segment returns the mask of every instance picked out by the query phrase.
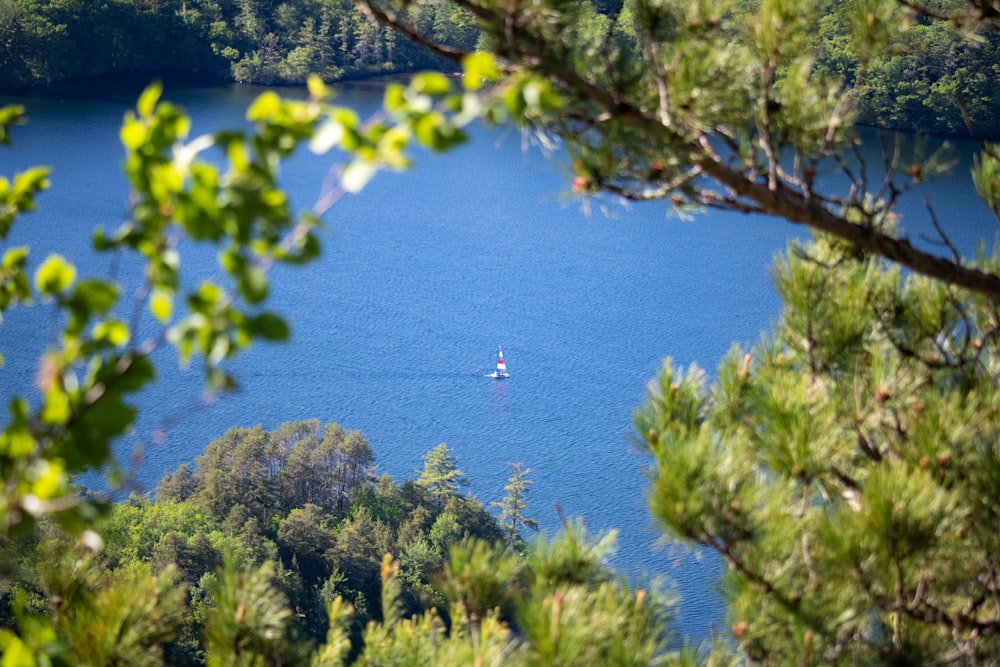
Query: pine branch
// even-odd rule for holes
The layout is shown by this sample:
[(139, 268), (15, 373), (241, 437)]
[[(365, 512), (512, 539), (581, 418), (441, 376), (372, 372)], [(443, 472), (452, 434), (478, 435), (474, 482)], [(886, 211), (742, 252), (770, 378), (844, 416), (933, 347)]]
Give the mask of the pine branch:
[[(575, 70), (542, 35), (519, 24), (516, 17), (468, 0), (457, 0), (457, 4), (493, 25), (503, 25), (510, 36), (506, 48), (510, 63), (562, 84), (568, 92), (567, 98), (578, 101), (585, 114), (593, 118), (606, 115), (646, 136), (650, 143), (662, 146), (664, 151), (683, 156), (686, 161), (732, 193), (728, 206), (737, 211), (761, 211), (839, 238), (859, 249), (898, 264), (916, 273), (981, 294), (994, 301), (1000, 301), (1000, 276), (917, 248), (908, 239), (896, 237), (872, 224), (858, 224), (835, 212), (813, 190), (800, 188), (771, 174), (767, 181), (749, 178), (743, 171), (727, 163), (710, 145), (710, 136), (703, 133), (692, 138), (680, 130), (668, 126), (619, 94), (594, 83)], [(703, 197), (706, 201), (719, 199), (706, 189)], [(379, 9), (376, 16), (388, 16)]]
[(360, 4), (363, 9), (381, 23), (390, 26), (398, 32), (418, 45), (437, 55), (459, 64), (468, 53), (458, 49), (432, 41), (400, 19), (398, 15), (378, 6), (371, 0), (360, 0)]

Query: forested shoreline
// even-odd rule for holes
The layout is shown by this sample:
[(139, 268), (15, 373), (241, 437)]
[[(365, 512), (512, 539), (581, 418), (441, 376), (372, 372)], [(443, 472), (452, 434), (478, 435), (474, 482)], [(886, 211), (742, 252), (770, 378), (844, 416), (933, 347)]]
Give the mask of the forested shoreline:
[[(114, 0), (98, 3), (75, 0), (0, 0), (0, 88), (9, 89), (119, 73), (157, 73), (167, 70), (246, 83), (272, 84), (301, 84), (311, 72), (328, 81), (442, 66), (443, 62), (362, 13), (350, 0), (292, 0), (284, 3), (271, 0)], [(476, 34), (470, 19), (440, 4), (426, 4), (421, 19), (443, 40), (468, 48), (475, 44)]]
[[(351, 0), (113, 0), (98, 3), (81, 0), (0, 0), (0, 91), (115, 74), (148, 74), (151, 78), (167, 71), (216, 80), (271, 85), (302, 84), (310, 74), (317, 74), (327, 82), (428, 69), (454, 69), (454, 65), (417, 46), (359, 9)], [(995, 33), (973, 38), (947, 22), (914, 17), (904, 37), (906, 49), (862, 69), (862, 54), (854, 53), (847, 37), (852, 19), (841, 0), (816, 3), (817, 70), (853, 84), (862, 77), (861, 122), (897, 129), (942, 133), (966, 133), (968, 118), (979, 135), (1000, 135), (1000, 89), (994, 84), (1000, 75), (1000, 37)], [(420, 3), (407, 8), (411, 23), (437, 42), (468, 50), (475, 49), (479, 35), (471, 15), (446, 3)], [(605, 1), (597, 3), (589, 23), (593, 30), (605, 30), (612, 12), (628, 13), (630, 7)], [(750, 11), (749, 0), (736, 6)]]
[[(254, 568), (269, 568), (269, 582), (280, 591), (293, 615), (290, 634), (313, 644), (323, 641), (330, 624), (327, 608), (339, 597), (354, 607), (354, 643), (368, 620), (382, 620), (383, 555), (395, 554), (398, 582), (398, 605), (407, 616), (446, 606), (436, 582), (451, 547), (472, 538), (523, 550), (524, 544), (516, 528), (535, 523), (525, 516), (526, 471), (515, 465), (505, 501), (495, 503), (500, 519), (463, 488), (469, 483), (444, 442), (427, 453), (416, 478), (397, 482), (387, 475), (376, 475), (375, 455), (363, 433), (313, 419), (282, 424), (273, 430), (234, 427), (208, 445), (192, 466), (186, 463), (164, 476), (153, 493), (135, 495), (110, 505), (95, 527), (105, 543), (102, 552), (89, 554), (53, 524), (46, 524), (40, 532), (4, 544), (10, 558), (4, 565), (18, 574), (0, 589), (0, 627), (15, 627), (15, 604), (22, 612), (45, 614), (56, 597), (75, 604), (99, 590), (73, 590), (58, 568), (72, 561), (81, 588), (112, 581), (124, 591), (136, 574), (150, 570), (162, 576), (160, 596), (182, 598), (184, 622), (179, 632), (163, 644), (164, 658), (171, 665), (205, 665), (204, 620), (217, 602), (219, 578)], [(94, 599), (84, 624), (102, 623), (102, 600)]]

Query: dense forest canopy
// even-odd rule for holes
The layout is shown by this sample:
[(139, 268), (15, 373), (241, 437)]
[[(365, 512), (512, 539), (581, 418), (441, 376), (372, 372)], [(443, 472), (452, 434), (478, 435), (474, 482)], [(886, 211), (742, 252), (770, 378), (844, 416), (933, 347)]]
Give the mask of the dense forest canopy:
[[(309, 74), (318, 74), (326, 81), (431, 68), (454, 69), (454, 65), (417, 46), (365, 13), (351, 0), (110, 0), (101, 3), (82, 0), (0, 0), (0, 89), (117, 73), (160, 73), (166, 70), (249, 83), (272, 84), (302, 84)], [(814, 4), (816, 30), (811, 35), (818, 56), (817, 69), (850, 82), (863, 75), (862, 106), (868, 110), (861, 120), (896, 128), (946, 132), (964, 131), (963, 105), (983, 135), (1000, 134), (1000, 119), (995, 115), (1000, 89), (994, 84), (1000, 76), (1000, 37), (993, 33), (972, 38), (953, 24), (918, 17), (904, 34), (904, 46), (861, 74), (861, 57), (847, 37), (851, 17), (843, 0), (827, 0)], [(409, 3), (408, 23), (436, 42), (469, 51), (480, 35), (470, 12), (445, 2)], [(593, 29), (599, 29), (605, 18), (623, 11), (618, 4), (607, 0), (596, 5)]]
[[(171, 70), (250, 83), (304, 83), (308, 73), (317, 74), (327, 80), (430, 68), (443, 63), (361, 12), (350, 0), (115, 0), (92, 2), (85, 0), (0, 0), (0, 89), (123, 72), (141, 73)], [(441, 3), (428, 3), (421, 12), (421, 23), (441, 40), (469, 47), (477, 36), (469, 18)]]
[[(452, 545), (473, 539), (522, 547), (513, 522), (527, 523), (523, 493), (518, 495), (521, 506), (500, 523), (475, 497), (439, 480), (464, 478), (457, 461), (443, 442), (428, 453), (418, 478), (398, 483), (386, 475), (375, 476), (374, 453), (361, 433), (313, 420), (281, 424), (277, 429), (233, 428), (207, 446), (192, 467), (185, 463), (164, 477), (152, 495), (133, 496), (109, 507), (109, 513), (95, 525), (106, 547), (92, 558), (52, 525), (46, 524), (41, 532), (5, 544), (9, 556), (3, 564), (18, 575), (0, 585), (0, 627), (14, 626), (14, 599), (35, 612), (45, 612), (53, 597), (86, 596), (71, 590), (60, 565), (79, 559), (89, 585), (104, 581), (119, 587), (133, 573), (146, 571), (169, 573), (164, 584), (182, 595), (185, 623), (158, 651), (169, 665), (205, 664), (204, 619), (216, 602), (212, 591), (224, 566), (242, 571), (263, 566), (274, 568), (271, 577), (293, 611), (293, 632), (316, 643), (324, 639), (329, 625), (328, 606), (339, 597), (350, 602), (355, 612), (353, 634), (357, 637), (369, 618), (380, 619), (383, 555), (398, 554), (398, 611), (409, 616), (446, 603), (435, 582)], [(92, 620), (67, 614), (65, 628)], [(103, 602), (96, 598), (88, 603), (99, 607)]]

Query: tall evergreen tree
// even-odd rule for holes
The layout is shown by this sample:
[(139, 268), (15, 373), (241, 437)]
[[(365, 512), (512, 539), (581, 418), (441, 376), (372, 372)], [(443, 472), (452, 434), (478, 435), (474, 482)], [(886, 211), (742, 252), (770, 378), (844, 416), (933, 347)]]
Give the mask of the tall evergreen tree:
[(512, 474), (504, 488), (506, 494), (501, 502), (492, 502), (492, 506), (498, 508), (501, 512), (500, 522), (505, 530), (508, 543), (512, 545), (522, 544), (523, 539), (520, 533), (520, 529), (538, 530), (538, 522), (526, 515), (528, 504), (526, 498), (528, 487), (535, 482), (526, 478), (532, 472), (532, 468), (525, 468), (521, 462), (507, 464)]
[(424, 465), (423, 469), (418, 471), (417, 483), (427, 489), (439, 504), (443, 504), (449, 497), (456, 495), (461, 488), (469, 483), (465, 475), (457, 466), (458, 462), (457, 457), (451, 453), (446, 443), (441, 443), (423, 456)]

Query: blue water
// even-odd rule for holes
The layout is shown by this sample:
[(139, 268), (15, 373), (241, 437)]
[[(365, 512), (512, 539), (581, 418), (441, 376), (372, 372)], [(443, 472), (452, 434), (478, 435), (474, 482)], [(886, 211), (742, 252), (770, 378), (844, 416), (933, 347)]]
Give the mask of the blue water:
[[(560, 527), (560, 515), (585, 517), (590, 531), (620, 530), (615, 566), (631, 576), (666, 575), (680, 596), (678, 631), (698, 641), (722, 621), (716, 586), (720, 566), (714, 557), (663, 543), (644, 506), (643, 458), (631, 448), (631, 416), (665, 356), (683, 367), (694, 361), (710, 371), (733, 343), (752, 344), (777, 316), (780, 308), (768, 274), (775, 254), (803, 231), (778, 220), (714, 213), (683, 222), (658, 204), (591, 206), (565, 196), (569, 182), (559, 153), (548, 158), (511, 130), (477, 130), (474, 143), (446, 156), (420, 155), (412, 173), (380, 175), (362, 194), (341, 200), (324, 218), (323, 258), (313, 266), (273, 273), (273, 303), (294, 325), (291, 344), (258, 346), (232, 365), (243, 389), (208, 406), (200, 406), (198, 374), (179, 371), (169, 355), (160, 355), (160, 381), (141, 399), (142, 415), (135, 433), (116, 448), (139, 489), (151, 489), (165, 472), (198, 455), (205, 445), (232, 425), (273, 427), (284, 421), (315, 417), (365, 432), (375, 450), (380, 469), (401, 480), (422, 466), (421, 455), (446, 441), (482, 502), (500, 500), (513, 461), (532, 467), (531, 514), (549, 532)], [(84, 272), (107, 275), (111, 262), (86, 250), (94, 225), (115, 226), (125, 210), (126, 192), (117, 133), (124, 110), (133, 104), (139, 88), (104, 88), (1, 99), (27, 104), (33, 123), (14, 131), (14, 150), (0, 150), (0, 174), (40, 163), (53, 166), (52, 189), (15, 232), (10, 243), (30, 242), (36, 261), (53, 249), (75, 258)], [(29, 390), (35, 366), (25, 359), (51, 334), (46, 311), (11, 313), (0, 330), (0, 348), (9, 362), (0, 372), (2, 396)], [(166, 96), (192, 113), (195, 134), (241, 123), (245, 108), (261, 88), (167, 88)], [(934, 186), (949, 218), (962, 221), (958, 242), (965, 248), (994, 234), (993, 222), (972, 196), (967, 178)], [(332, 159), (304, 155), (284, 170), (284, 183), (302, 210), (313, 205)], [(370, 112), (381, 101), (378, 83), (345, 85), (337, 101)], [(511, 377), (503, 382), (482, 377), (493, 369), (497, 344), (503, 345)], [(203, 256), (185, 265), (190, 271), (210, 268)]]

